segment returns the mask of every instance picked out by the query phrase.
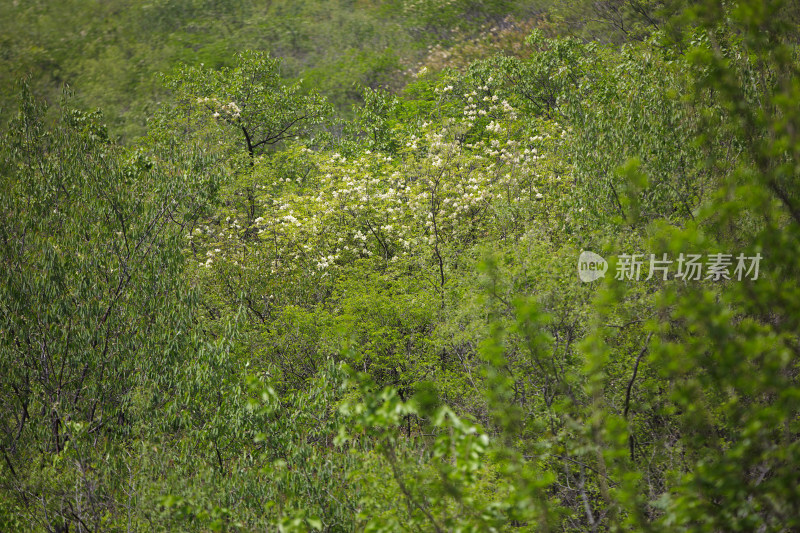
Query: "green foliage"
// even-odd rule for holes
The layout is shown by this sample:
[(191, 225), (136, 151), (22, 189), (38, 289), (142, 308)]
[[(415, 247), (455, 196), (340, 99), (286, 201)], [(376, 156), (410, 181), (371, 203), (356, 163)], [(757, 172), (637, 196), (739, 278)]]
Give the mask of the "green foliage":
[[(417, 12), (371, 0), (278, 0), (267, 3), (251, 0), (201, 0), (193, 1), (156, 0), (142, 4), (120, 0), (58, 3), (38, 1), (6, 2), (0, 7), (0, 36), (3, 51), (0, 60), (5, 75), (0, 82), (0, 120), (4, 123), (14, 112), (15, 79), (30, 77), (33, 93), (55, 105), (63, 84), (76, 88), (76, 102), (87, 108), (99, 107), (105, 110), (112, 137), (130, 143), (147, 131), (147, 121), (168, 97), (157, 76), (181, 64), (214, 69), (232, 66), (234, 54), (247, 50), (261, 51), (284, 60), (281, 75), (288, 85), (299, 80), (329, 98), (340, 111), (347, 112), (354, 103), (360, 102), (360, 86), (400, 88), (405, 81), (405, 69), (418, 58), (418, 48), (440, 40), (431, 32), (420, 33)], [(464, 27), (472, 35), (486, 16), (498, 21), (518, 8), (510, 2), (469, 2), (459, 2), (449, 8), (447, 26)]]
[[(19, 493), (18, 503), (30, 511), (33, 506), (55, 521), (83, 520), (97, 527), (114, 505), (103, 489), (106, 471), (94, 472), (94, 464), (139, 427), (149, 410), (158, 407), (161, 395), (175, 386), (173, 370), (186, 363), (193, 342), (191, 313), (193, 294), (180, 283), (184, 260), (180, 250), (181, 225), (203, 180), (172, 173), (139, 152), (126, 153), (110, 144), (99, 117), (63, 107), (61, 119), (52, 128), (43, 123), (44, 110), (24, 90), (19, 114), (3, 141), (2, 172), (2, 316), (3, 422), (2, 443), (8, 483)], [(82, 511), (70, 507), (69, 487), (74, 485), (91, 506)]]
[(168, 80), (168, 86), (176, 92), (177, 99), (184, 106), (205, 111), (240, 139), (239, 145), (252, 159), (283, 141), (296, 137), (323, 118), (328, 111), (324, 100), (313, 94), (306, 96), (299, 94), (298, 87), (285, 85), (279, 74), (280, 61), (262, 53), (247, 52), (236, 55), (236, 67), (216, 71), (201, 67), (184, 67)]
[(375, 90), (365, 86), (363, 95), (364, 105), (355, 109), (356, 118), (353, 122), (353, 128), (364, 136), (366, 147), (370, 150), (393, 154), (397, 152), (397, 142), (392, 136), (393, 117), (399, 104), (398, 98), (380, 89)]
[[(65, 41), (34, 45), (59, 12), (43, 2), (3, 6), (0, 10), (34, 25), (13, 30), (3, 61), (14, 75), (32, 74), (34, 92), (52, 93), (52, 75), (94, 80), (78, 90), (111, 105), (112, 128), (99, 111), (80, 111), (72, 98), (47, 111), (27, 89), (0, 147), (0, 372), (0, 529), (67, 531), (780, 531), (797, 529), (798, 397), (800, 161), (797, 9), (777, 2), (589, 2), (271, 2), (268, 7), (236, 1), (154, 2), (137, 8), (107, 2), (82, 35), (71, 30), (86, 21), (79, 8), (63, 20)], [(685, 279), (647, 274), (647, 258), (694, 253), (761, 256), (759, 276)], [(578, 256), (589, 249), (609, 260), (604, 280), (583, 283), (575, 273)], [(146, 114), (148, 133), (126, 149), (114, 144), (115, 124), (137, 129)], [(614, 275), (631, 252), (645, 256), (643, 275), (635, 280)], [(141, 91), (139, 75), (168, 69), (167, 90)], [(131, 87), (131, 115), (120, 114), (116, 90)], [(154, 63), (134, 72), (121, 66), (152, 51)], [(519, 22), (504, 17), (511, 14), (541, 17)]]

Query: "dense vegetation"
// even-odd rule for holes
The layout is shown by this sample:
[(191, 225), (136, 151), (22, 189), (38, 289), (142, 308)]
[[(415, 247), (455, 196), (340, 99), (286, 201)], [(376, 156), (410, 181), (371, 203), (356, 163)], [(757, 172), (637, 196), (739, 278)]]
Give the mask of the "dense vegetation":
[[(800, 110), (799, 12), (795, 4), (756, 0), (690, 3), (681, 1), (365, 0), (238, 0), (53, 2), (35, 1), (0, 4), (2, 138), (0, 166), (0, 531), (792, 531), (800, 529)], [(594, 282), (578, 278), (578, 257), (587, 250), (609, 259), (607, 274)]]

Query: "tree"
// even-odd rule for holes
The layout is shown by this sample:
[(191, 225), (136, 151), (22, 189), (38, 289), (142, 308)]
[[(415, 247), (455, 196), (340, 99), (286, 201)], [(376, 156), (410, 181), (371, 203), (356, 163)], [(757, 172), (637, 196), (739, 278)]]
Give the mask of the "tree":
[(67, 531), (71, 522), (95, 530), (106, 512), (116, 504), (104, 478), (113, 446), (131, 433), (152, 410), (158, 410), (175, 384), (171, 378), (192, 353), (190, 295), (180, 284), (184, 261), (180, 246), (186, 209), (205, 187), (202, 179), (160, 168), (141, 152), (126, 152), (110, 143), (99, 113), (83, 113), (63, 104), (56, 125), (46, 125), (43, 108), (24, 90), (19, 114), (2, 141), (0, 191), (0, 371), (4, 377), (0, 386), (0, 445), (3, 457), (2, 491), (12, 490), (19, 504), (48, 530)]
[(329, 107), (325, 99), (314, 93), (301, 95), (298, 84), (285, 85), (280, 75), (280, 59), (272, 58), (266, 52), (248, 51), (236, 55), (236, 66), (215, 71), (205, 67), (183, 67), (168, 79), (168, 85), (175, 90), (178, 101), (185, 105), (204, 111), (229, 129), (239, 131), (241, 144), (252, 161), (258, 156), (286, 140), (305, 133), (328, 114)]

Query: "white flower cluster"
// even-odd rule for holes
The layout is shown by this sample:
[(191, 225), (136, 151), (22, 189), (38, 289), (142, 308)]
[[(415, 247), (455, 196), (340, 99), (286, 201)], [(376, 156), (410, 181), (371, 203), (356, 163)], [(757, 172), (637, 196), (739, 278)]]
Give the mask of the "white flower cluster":
[(500, 134), (504, 132), (504, 130), (500, 122), (491, 121), (486, 127), (487, 131), (495, 133)]
[(227, 104), (222, 106), (221, 107), (222, 112), (227, 114), (231, 119), (238, 119), (240, 116), (241, 110), (235, 102), (231, 102)]
[(230, 102), (226, 104), (222, 104), (216, 97), (203, 97), (196, 100), (198, 104), (202, 104), (214, 110), (213, 117), (218, 118), (222, 117), (231, 120), (239, 119), (241, 115), (241, 110), (235, 102)]
[[(475, 121), (489, 113), (489, 125), (474, 133), (479, 139), (464, 143), (463, 123), (458, 118), (446, 123), (439, 122), (408, 125), (404, 157), (395, 161), (385, 153), (364, 151), (348, 158), (339, 153), (303, 152), (310, 169), (301, 187), (253, 186), (260, 211), (250, 226), (257, 228), (259, 242), (239, 240), (249, 233), (242, 231), (236, 216), (205, 230), (195, 229), (190, 236), (222, 243), (225, 253), (212, 252), (202, 265), (211, 266), (214, 261), (250, 261), (253, 269), (277, 276), (301, 271), (323, 279), (354, 260), (397, 261), (406, 256), (429, 259), (432, 246), (463, 242), (482, 234), (501, 216), (513, 217), (523, 209), (550, 209), (552, 201), (537, 208), (534, 201), (543, 199), (557, 178), (547, 178), (552, 161), (545, 154), (561, 131), (548, 122), (534, 135), (518, 142), (520, 129), (513, 107), (498, 95), (478, 94), (489, 89), (488, 83), (465, 95), (468, 120)], [(284, 183), (295, 180), (280, 169), (265, 169), (264, 183)]]

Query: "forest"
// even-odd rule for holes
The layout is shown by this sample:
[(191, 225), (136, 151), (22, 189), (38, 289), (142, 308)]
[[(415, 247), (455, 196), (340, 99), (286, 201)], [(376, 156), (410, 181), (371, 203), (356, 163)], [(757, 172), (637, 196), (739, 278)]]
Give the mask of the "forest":
[(4, 0), (0, 13), (0, 531), (108, 532), (792, 532), (800, 528), (800, 5), (791, 0)]

